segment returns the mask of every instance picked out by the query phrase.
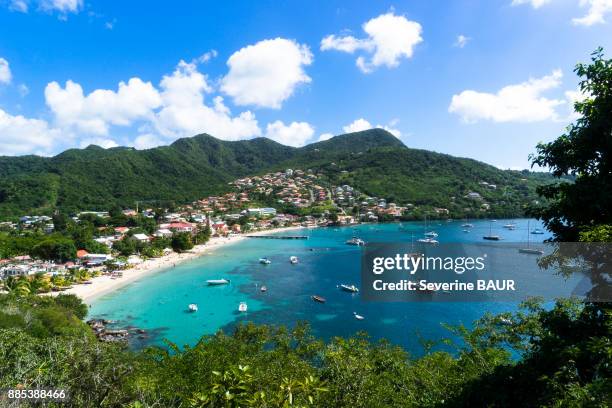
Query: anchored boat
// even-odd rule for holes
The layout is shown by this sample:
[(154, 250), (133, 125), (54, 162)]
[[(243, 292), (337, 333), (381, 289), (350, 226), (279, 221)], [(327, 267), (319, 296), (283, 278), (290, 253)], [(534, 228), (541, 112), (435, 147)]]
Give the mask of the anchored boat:
[(198, 310), (198, 305), (193, 303), (188, 305), (188, 310), (191, 312), (197, 312)]
[(231, 281), (228, 279), (212, 279), (206, 281), (207, 285), (211, 286), (224, 285), (229, 284)]
[(355, 293), (359, 292), (359, 289), (354, 285), (349, 285), (341, 284), (340, 287), (343, 290), (349, 292)]

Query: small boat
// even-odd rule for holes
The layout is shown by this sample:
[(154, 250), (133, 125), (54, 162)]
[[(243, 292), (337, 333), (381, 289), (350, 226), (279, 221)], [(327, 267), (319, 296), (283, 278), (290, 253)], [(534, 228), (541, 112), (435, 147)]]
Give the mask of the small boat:
[[(500, 236), (492, 234), (492, 226), (490, 223), (490, 228), (489, 235), (482, 236), (484, 240), (498, 241), (501, 239)], [(491, 222), (496, 222), (496, 220), (492, 220)]]
[(474, 226), (473, 224), (469, 223), (465, 223), (461, 225), (461, 227), (466, 228), (473, 228)]
[(427, 237), (434, 238), (438, 237), (438, 234), (434, 231), (430, 231), (423, 234)]
[(355, 312), (353, 312), (354, 316), (357, 320), (364, 320), (365, 318), (364, 316), (360, 315)]
[(432, 238), (421, 238), (423, 239), (418, 239), (417, 242), (428, 244), (436, 245), (440, 242)]
[(260, 290), (261, 292), (265, 292), (267, 291), (267, 287), (265, 286), (261, 286)]
[(312, 297), (311, 295), (311, 299), (316, 302), (321, 303), (325, 303), (326, 301), (326, 299), (322, 297), (317, 295), (313, 295)]
[(266, 257), (264, 257), (259, 259), (259, 263), (264, 264), (266, 265), (271, 264), (271, 260), (270, 260)]
[(532, 231), (531, 230), (531, 234), (535, 234), (540, 235), (545, 233), (544, 231), (538, 228), (537, 228)]
[(211, 286), (224, 285), (229, 284), (231, 281), (228, 279), (212, 279), (206, 281), (207, 285)]
[(291, 256), (290, 259), (290, 263), (293, 264), (297, 264), (299, 261), (297, 256)]
[[(535, 248), (531, 248), (530, 245), (530, 238), (528, 233), (527, 238), (527, 248), (519, 248), (518, 252), (520, 253), (538, 255), (543, 255), (545, 251)], [(529, 221), (527, 229), (529, 232), (530, 228)]]
[(354, 285), (349, 285), (341, 284), (340, 287), (343, 290), (349, 292), (355, 293), (359, 292), (359, 289)]
[(485, 235), (487, 236), (483, 236), (484, 241), (485, 240), (498, 241), (501, 239), (500, 236), (494, 235)]
[(462, 231), (465, 233), (469, 233), (471, 231), (468, 229), (463, 229)]
[(188, 305), (188, 310), (191, 312), (197, 312), (198, 310), (198, 305), (193, 303)]
[(239, 312), (247, 312), (248, 308), (247, 303), (245, 302), (240, 302), (239, 306), (238, 308)]
[(533, 248), (521, 248), (517, 251), (520, 253), (531, 254), (539, 255), (543, 255), (544, 253), (544, 251), (539, 249)]
[(516, 228), (515, 224), (511, 223), (507, 223), (509, 224), (505, 224), (503, 227), (507, 229), (514, 230)]
[(360, 246), (364, 246), (366, 242), (356, 237), (352, 237), (351, 239), (346, 241), (346, 244), (349, 245)]

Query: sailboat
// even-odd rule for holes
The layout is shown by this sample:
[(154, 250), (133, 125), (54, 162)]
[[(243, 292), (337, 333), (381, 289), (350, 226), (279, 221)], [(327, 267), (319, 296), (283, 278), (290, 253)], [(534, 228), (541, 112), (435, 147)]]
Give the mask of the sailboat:
[[(460, 226), (467, 229), (468, 228), (473, 228), (474, 226), (473, 224), (469, 223), (468, 224), (468, 219), (466, 216), (465, 221), (465, 223)], [(465, 229), (464, 232), (466, 232)]]
[(544, 251), (536, 248), (530, 248), (530, 238), (529, 234), (530, 228), (530, 223), (528, 220), (528, 224), (527, 231), (528, 231), (527, 238), (527, 248), (519, 248), (518, 252), (528, 254), (543, 255)]
[(488, 240), (497, 241), (501, 239), (500, 236), (496, 235), (492, 235), (492, 222), (496, 221), (497, 220), (494, 220), (490, 221), (490, 228), (489, 235), (482, 236), (484, 240)]

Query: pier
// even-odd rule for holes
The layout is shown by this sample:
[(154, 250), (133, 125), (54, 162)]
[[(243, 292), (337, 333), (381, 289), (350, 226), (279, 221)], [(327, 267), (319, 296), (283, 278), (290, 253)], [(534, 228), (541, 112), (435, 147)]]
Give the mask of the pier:
[(275, 239), (296, 240), (304, 240), (310, 238), (307, 236), (303, 236), (299, 235), (293, 236), (283, 236), (263, 235), (251, 235), (246, 237), (250, 238), (269, 239)]

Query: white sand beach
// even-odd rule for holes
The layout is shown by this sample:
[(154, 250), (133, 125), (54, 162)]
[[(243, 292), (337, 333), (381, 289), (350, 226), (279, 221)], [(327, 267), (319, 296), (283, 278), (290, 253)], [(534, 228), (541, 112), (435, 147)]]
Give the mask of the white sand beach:
[(107, 275), (100, 276), (92, 279), (92, 284), (81, 284), (75, 285), (71, 288), (62, 292), (54, 292), (50, 295), (55, 295), (59, 293), (70, 294), (74, 294), (81, 298), (85, 303), (89, 303), (96, 298), (116, 290), (130, 283), (148, 276), (152, 274), (172, 267), (182, 262), (196, 258), (226, 245), (235, 243), (240, 241), (251, 235), (265, 235), (281, 231), (287, 231), (304, 228), (300, 226), (294, 226), (253, 232), (245, 234), (234, 235), (229, 237), (213, 237), (204, 245), (199, 245), (188, 251), (180, 254), (174, 252), (159, 258), (148, 259), (130, 269), (123, 271), (123, 276), (119, 278), (112, 278)]

